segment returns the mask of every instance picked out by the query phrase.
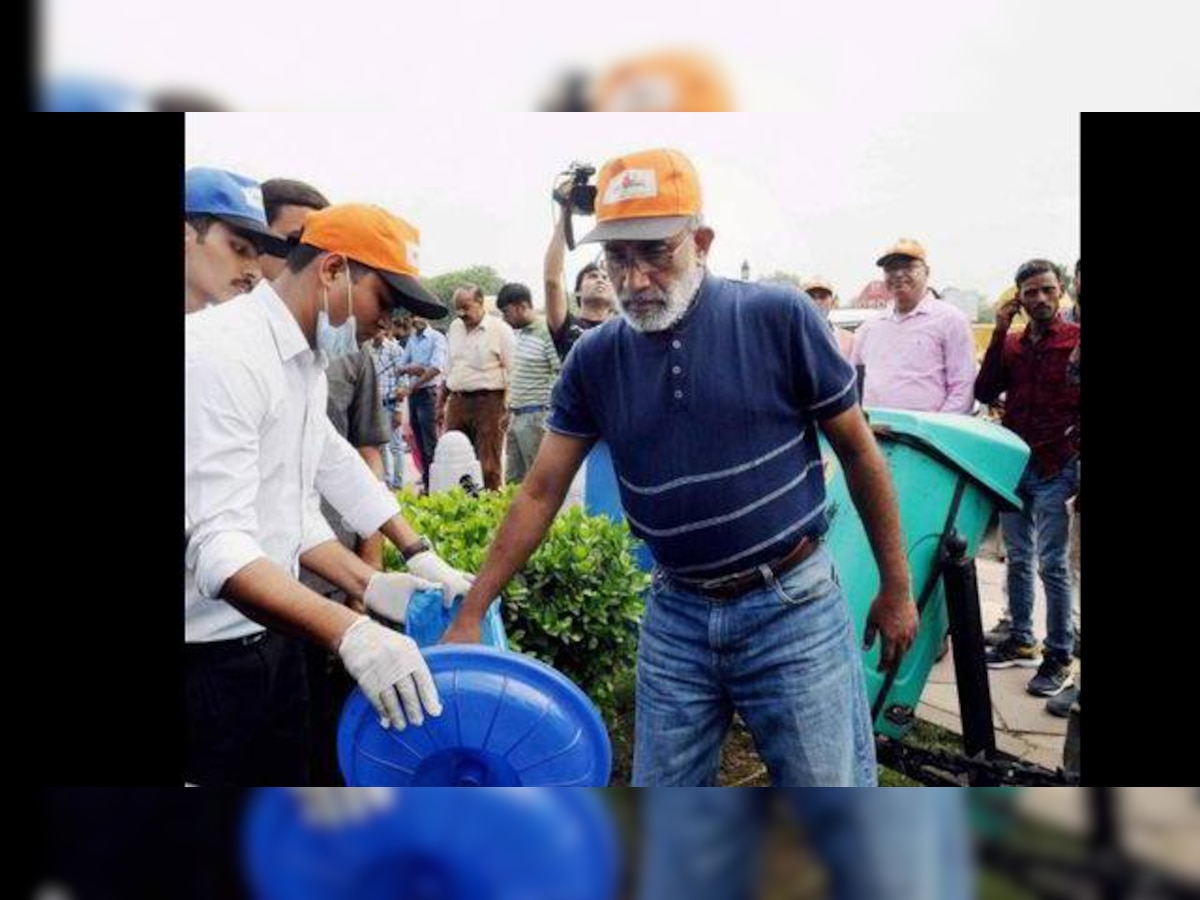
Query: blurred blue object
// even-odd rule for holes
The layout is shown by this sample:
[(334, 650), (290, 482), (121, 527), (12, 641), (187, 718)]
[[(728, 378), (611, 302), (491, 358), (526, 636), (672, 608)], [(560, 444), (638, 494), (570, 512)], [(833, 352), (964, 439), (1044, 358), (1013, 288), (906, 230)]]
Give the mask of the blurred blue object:
[(123, 86), (98, 80), (73, 78), (59, 79), (43, 85), (39, 98), (39, 112), (146, 112), (151, 111), (146, 100), (136, 92)]
[[(456, 597), (448, 610), (442, 603), (443, 596), (440, 590), (414, 592), (406, 612), (405, 631), (421, 647), (436, 645), (457, 615), (462, 602), (463, 596)], [(496, 598), (489, 607), (482, 621), (482, 644), (501, 650), (508, 650), (505, 631), (500, 612), (500, 598)]]
[[(908, 790), (849, 790), (841, 788), (776, 789), (773, 795), (785, 798), (829, 877), (828, 895), (834, 900), (970, 900), (975, 896), (973, 861), (965, 795), (960, 789), (920, 788)], [(645, 838), (640, 898), (650, 900), (738, 900), (754, 895), (772, 792), (753, 789), (705, 788), (648, 788), (641, 792)]]
[(580, 688), (555, 669), (532, 658), (480, 645), (454, 645), (431, 646), (424, 652), (443, 704), (442, 715), (401, 731), (381, 728), (378, 715), (359, 690), (352, 691), (343, 710), (338, 731), (338, 762), (347, 786), (605, 786), (611, 773), (611, 746), (601, 713)]
[(540, 788), (526, 791), (430, 789), (398, 792), (395, 803), (363, 819), (329, 828), (307, 823), (295, 795), (285, 788), (262, 788), (251, 797), (243, 825), (243, 865), (254, 900), (601, 900), (614, 900), (618, 861), (615, 828), (607, 810), (590, 791)]
[[(598, 440), (589, 452), (585, 462), (584, 506), (588, 515), (604, 515), (614, 522), (625, 522), (625, 513), (621, 502), (618, 482), (610, 450), (606, 442)], [(651, 572), (655, 565), (655, 561), (651, 552), (644, 542), (638, 540), (635, 555), (637, 564), (642, 571)]]

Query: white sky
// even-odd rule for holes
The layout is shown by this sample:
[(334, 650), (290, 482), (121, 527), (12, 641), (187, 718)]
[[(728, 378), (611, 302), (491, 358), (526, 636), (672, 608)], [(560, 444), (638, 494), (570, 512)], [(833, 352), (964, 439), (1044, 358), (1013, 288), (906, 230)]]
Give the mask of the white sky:
[(1052, 110), (1194, 110), (1200, 106), (1200, 60), (1194, 51), (1200, 5), (1183, 0), (909, 0), (691, 0), (686, 4), (624, 0), (572, 4), (557, 0), (443, 0), (415, 3), (398, 0), (340, 0), (335, 4), (306, 4), (292, 0), (208, 0), (186, 3), (165, 0), (42, 0), (40, 46), (43, 71), (57, 76), (69, 71), (147, 86), (173, 85), (207, 89), (237, 108), (251, 110), (391, 110), (427, 114), (445, 110), (528, 111), (566, 61), (594, 68), (633, 50), (681, 45), (708, 49), (727, 66), (745, 111), (873, 110), (878, 109), (994, 111), (994, 132), (1014, 121), (1011, 112), (1040, 106)]
[[(421, 274), (429, 276), (475, 264), (492, 265), (505, 279), (526, 282), (541, 306), (541, 263), (552, 225), (551, 183), (573, 158), (599, 165), (611, 155), (658, 146), (674, 146), (690, 156), (701, 178), (707, 220), (717, 232), (709, 263), (716, 273), (737, 277), (743, 260), (750, 261), (752, 279), (780, 270), (831, 277), (846, 301), (880, 273), (873, 260), (899, 236), (916, 237), (928, 248), (934, 286), (978, 289), (993, 298), (1007, 285), (1020, 262), (1037, 255), (1069, 263), (1079, 255), (1079, 117), (1035, 110), (1023, 114), (1019, 130), (993, 115), (939, 114), (603, 114), (447, 114), (417, 119), (397, 114), (234, 113), (188, 114), (185, 164), (223, 167), (257, 179), (286, 176), (311, 182), (334, 202), (374, 202), (407, 218), (421, 230)], [(568, 256), (567, 278), (595, 255), (594, 245), (584, 245)], [(593, 220), (576, 218), (576, 235), (585, 234)]]

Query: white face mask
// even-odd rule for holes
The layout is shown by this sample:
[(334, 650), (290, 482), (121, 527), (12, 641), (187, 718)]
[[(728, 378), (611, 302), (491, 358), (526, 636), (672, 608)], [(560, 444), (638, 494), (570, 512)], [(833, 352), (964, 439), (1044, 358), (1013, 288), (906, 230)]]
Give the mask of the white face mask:
[(323, 308), (318, 312), (316, 340), (318, 348), (324, 351), (331, 360), (358, 350), (357, 335), (357, 323), (353, 313), (352, 290), (352, 282), (350, 277), (349, 264), (346, 269), (348, 292), (349, 315), (342, 325), (335, 327), (331, 325), (327, 311), (328, 307), (328, 293), (326, 287), (322, 287)]

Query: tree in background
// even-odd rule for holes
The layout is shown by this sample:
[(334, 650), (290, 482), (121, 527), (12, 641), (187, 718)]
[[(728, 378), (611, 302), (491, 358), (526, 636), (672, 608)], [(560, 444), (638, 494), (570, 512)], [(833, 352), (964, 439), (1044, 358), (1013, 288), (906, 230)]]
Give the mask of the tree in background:
[(800, 276), (793, 273), (782, 271), (777, 271), (769, 275), (756, 280), (761, 284), (786, 284), (800, 291), (803, 280)]
[(479, 285), (485, 295), (496, 295), (506, 280), (490, 266), (482, 265), (476, 265), (463, 269), (457, 270), (431, 277), (421, 279), (424, 286), (449, 307), (454, 289), (465, 282), (471, 282)]

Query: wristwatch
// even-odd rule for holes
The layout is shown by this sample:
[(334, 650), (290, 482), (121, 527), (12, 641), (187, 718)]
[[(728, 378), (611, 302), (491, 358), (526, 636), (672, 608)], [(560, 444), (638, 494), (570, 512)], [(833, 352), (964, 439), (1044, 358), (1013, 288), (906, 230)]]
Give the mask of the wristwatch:
[(414, 556), (426, 551), (432, 551), (433, 547), (429, 540), (424, 537), (420, 537), (416, 542), (408, 546), (399, 548), (399, 551), (405, 562), (409, 560)]

